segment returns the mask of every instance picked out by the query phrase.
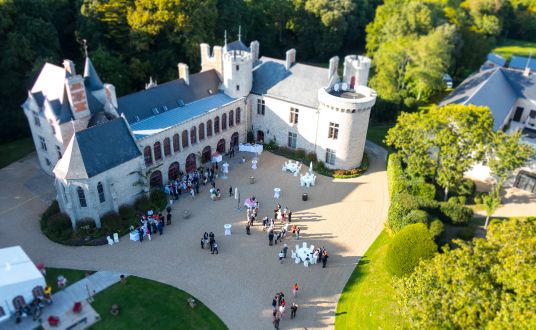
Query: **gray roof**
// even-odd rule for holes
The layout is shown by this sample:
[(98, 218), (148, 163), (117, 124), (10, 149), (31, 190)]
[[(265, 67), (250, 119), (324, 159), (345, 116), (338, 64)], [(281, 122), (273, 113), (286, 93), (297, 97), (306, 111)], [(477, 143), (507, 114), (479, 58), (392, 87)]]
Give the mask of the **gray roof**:
[(529, 57), (517, 56), (512, 56), (512, 57), (509, 63), (509, 67), (512, 68), (524, 70), (528, 63), (528, 65), (532, 71), (536, 71), (536, 60), (531, 58), (529, 61)]
[(250, 48), (245, 45), (241, 40), (236, 40), (236, 41), (229, 43), (225, 46), (226, 50), (229, 51), (236, 50), (241, 51), (245, 51), (249, 52), (250, 50)]
[(94, 67), (89, 57), (86, 57), (85, 64), (84, 72), (85, 84), (87, 88), (91, 91), (99, 90), (103, 88), (103, 84)]
[(168, 109), (177, 108), (179, 99), (186, 104), (207, 97), (218, 91), (220, 83), (221, 82), (215, 70), (207, 70), (190, 76), (188, 85), (181, 79), (170, 81), (151, 88), (127, 95), (118, 98), (118, 113), (124, 113), (129, 123), (133, 123), (146, 118), (154, 116), (152, 109), (157, 107), (160, 112), (165, 105)]
[(486, 106), (490, 108), (494, 119), (494, 130), (499, 129), (509, 114), (518, 98), (523, 98), (536, 100), (536, 76), (532, 75), (525, 77), (522, 72), (515, 70), (500, 67), (479, 72), (470, 76), (465, 80), (449, 95), (438, 105), (441, 106), (448, 104), (470, 104), (480, 106)]
[(493, 53), (489, 53), (487, 56), (487, 60), (501, 67), (505, 65), (506, 61), (504, 58), (497, 54)]
[(58, 162), (53, 172), (61, 178), (70, 179), (83, 179), (90, 178), (96, 175), (126, 162), (140, 156), (141, 154), (125, 122), (122, 118), (117, 118), (99, 125), (77, 132), (72, 138), (66, 149), (64, 156)]
[(328, 69), (325, 68), (296, 63), (287, 71), (285, 67), (285, 61), (266, 57), (261, 57), (258, 65), (254, 68), (252, 93), (261, 95), (265, 94), (270, 96), (294, 103), (303, 105), (314, 108), (318, 108), (318, 89), (328, 85)]

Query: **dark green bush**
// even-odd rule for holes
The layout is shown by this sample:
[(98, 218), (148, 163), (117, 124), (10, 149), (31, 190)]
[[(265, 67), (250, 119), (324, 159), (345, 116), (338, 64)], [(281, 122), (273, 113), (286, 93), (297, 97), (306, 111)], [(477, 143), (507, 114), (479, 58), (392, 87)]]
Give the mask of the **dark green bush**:
[(472, 180), (468, 179), (463, 179), (460, 183), (455, 189), (455, 193), (460, 196), (471, 196), (475, 193), (476, 189), (476, 185), (475, 184)]
[(68, 239), (72, 236), (73, 230), (71, 221), (68, 215), (61, 213), (57, 213), (51, 215), (48, 219), (46, 233), (49, 238), (56, 241), (63, 241)]
[(114, 212), (108, 212), (101, 217), (101, 229), (106, 233), (118, 232), (121, 231), (122, 227), (122, 221), (121, 217), (118, 213)]
[(59, 205), (57, 201), (58, 200), (54, 200), (41, 216), (40, 223), (42, 232), (43, 231), (48, 227), (48, 220), (52, 215), (60, 213)]
[(428, 200), (434, 200), (436, 193), (436, 189), (434, 185), (429, 183), (424, 182), (424, 178), (420, 180), (412, 180), (408, 185), (408, 189), (411, 194)]
[(407, 224), (405, 218), (411, 211), (419, 209), (419, 201), (416, 197), (406, 193), (402, 193), (395, 195), (391, 202), (388, 213), (388, 217), (387, 228), (392, 234), (397, 232), (401, 230)]
[(423, 223), (427, 224), (428, 222), (428, 214), (427, 212), (423, 210), (417, 209), (418, 210), (413, 210), (404, 217), (403, 221), (405, 224), (404, 226), (411, 224), (419, 223)]
[(84, 239), (88, 237), (90, 237), (90, 238), (96, 234), (97, 230), (95, 220), (91, 218), (85, 218), (78, 220), (76, 223), (76, 228), (74, 234), (76, 238), (80, 239)]
[(150, 192), (150, 199), (155, 209), (160, 210), (162, 210), (166, 207), (168, 200), (167, 196), (162, 189), (155, 189)]
[(306, 151), (303, 149), (299, 148), (295, 150), (295, 157), (303, 161), (307, 160), (306, 159)]
[(150, 199), (147, 196), (143, 195), (139, 197), (138, 197), (134, 203), (134, 206), (135, 210), (139, 212), (144, 214), (153, 207)]
[(476, 193), (473, 199), (475, 205), (476, 204), (482, 204), (482, 202), (483, 202), (481, 193)]
[(439, 237), (443, 232), (444, 230), (444, 225), (442, 221), (438, 219), (436, 219), (432, 221), (429, 226), (429, 230), (432, 236), (435, 238)]
[(424, 260), (432, 258), (437, 252), (438, 248), (425, 224), (419, 223), (406, 226), (395, 235), (388, 247), (386, 257), (386, 265), (389, 272), (396, 276), (403, 276), (412, 273), (416, 266), (419, 264), (420, 260)]
[(471, 227), (464, 227), (460, 229), (457, 234), (457, 237), (463, 240), (471, 240), (475, 235), (475, 228)]
[(124, 204), (119, 207), (119, 215), (121, 216), (123, 225), (124, 224), (133, 225), (137, 223), (137, 213), (133, 206), (129, 206), (131, 205)]
[(459, 225), (468, 223), (471, 219), (473, 215), (473, 210), (458, 203), (450, 202), (441, 202), (440, 205), (440, 209), (444, 219), (451, 222), (452, 224)]
[(312, 162), (310, 161), (317, 162), (317, 157), (316, 153), (312, 152), (310, 152), (306, 154), (305, 158), (308, 163)]

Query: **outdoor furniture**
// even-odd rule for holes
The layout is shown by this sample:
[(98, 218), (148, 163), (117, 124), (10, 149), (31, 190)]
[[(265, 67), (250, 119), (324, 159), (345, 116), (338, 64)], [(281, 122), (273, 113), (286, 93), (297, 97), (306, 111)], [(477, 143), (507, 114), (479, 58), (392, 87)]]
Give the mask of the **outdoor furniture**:
[(302, 196), (302, 201), (307, 201), (308, 199), (308, 194), (307, 193), (303, 193)]
[(136, 230), (134, 230), (130, 232), (129, 237), (130, 235), (130, 240), (135, 241), (139, 241), (140, 237), (139, 236), (139, 232)]
[(257, 169), (257, 160), (253, 159), (255, 160), (252, 160), (252, 168), (253, 170)]
[(224, 174), (228, 174), (229, 170), (228, 171), (229, 165), (226, 161), (222, 166), (222, 169)]
[(212, 155), (212, 162), (213, 162), (217, 163), (222, 161), (222, 155), (220, 153), (216, 152)]
[(315, 185), (316, 177), (316, 175), (309, 173), (311, 172), (306, 172), (306, 174), (302, 176), (300, 176), (300, 185), (303, 187), (310, 187)]
[(118, 233), (114, 233), (113, 236), (113, 238), (115, 243), (119, 243), (119, 238)]
[(245, 206), (250, 209), (252, 209), (256, 207), (256, 202), (250, 198), (247, 198), (244, 203), (244, 207)]
[(59, 275), (57, 278), (57, 286), (61, 288), (65, 287), (67, 283), (67, 279), (62, 275)]
[(250, 152), (257, 153), (255, 154), (259, 155), (262, 153), (263, 149), (263, 145), (261, 144), (240, 144), (239, 147), (239, 151)]
[(107, 239), (108, 245), (113, 245), (114, 243), (113, 238), (112, 240), (111, 236), (107, 236)]
[(251, 176), (249, 182), (251, 183), (249, 184), (254, 184), (255, 182), (255, 177), (253, 176)]
[(75, 302), (72, 309), (73, 313), (80, 313), (82, 309), (82, 303), (80, 302)]
[(183, 215), (183, 219), (188, 219), (190, 216), (191, 215), (189, 211), (188, 210), (184, 210)]
[(281, 190), (280, 188), (274, 188), (274, 197), (275, 199), (279, 199), (280, 198), (280, 194)]
[(224, 232), (225, 236), (231, 235), (231, 231), (232, 225), (230, 224), (225, 224), (224, 227)]

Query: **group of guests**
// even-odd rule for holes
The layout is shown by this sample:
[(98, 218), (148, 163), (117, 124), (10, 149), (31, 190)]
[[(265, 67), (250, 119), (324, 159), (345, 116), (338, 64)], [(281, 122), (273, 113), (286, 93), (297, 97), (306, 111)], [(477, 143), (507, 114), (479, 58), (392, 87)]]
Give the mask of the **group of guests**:
[[(279, 328), (280, 321), (284, 318), (287, 304), (286, 303), (285, 296), (283, 292), (278, 292), (272, 300), (272, 304), (273, 322), (275, 330)], [(291, 312), (290, 318), (293, 319), (296, 315), (297, 310), (299, 305), (292, 303), (290, 308)], [(293, 292), (295, 298), (298, 291), (298, 287), (297, 282), (293, 287)]]
[(141, 216), (139, 225), (137, 228), (131, 227), (131, 230), (136, 230), (139, 235), (139, 240), (141, 244), (146, 236), (150, 241), (153, 235), (157, 233), (162, 236), (163, 230), (166, 225), (171, 225), (171, 219), (172, 217), (171, 212), (171, 208), (167, 206), (167, 216), (165, 217), (162, 212), (154, 212), (153, 210), (149, 210), (146, 215)]
[(214, 189), (215, 185), (215, 180), (218, 175), (219, 167), (217, 163), (214, 163), (211, 167), (203, 168), (205, 167), (200, 167), (196, 170), (186, 173), (180, 172), (175, 180), (171, 180), (164, 188), (166, 194), (173, 197), (175, 201), (183, 194), (190, 194), (194, 198), (199, 192), (200, 185), (206, 185), (210, 182)]
[(329, 256), (328, 252), (323, 246), (319, 248), (315, 248), (313, 254), (313, 263), (316, 263), (321, 262), (323, 266), (323, 268), (326, 268), (327, 260)]
[(219, 252), (219, 247), (216, 241), (215, 240), (215, 234), (212, 232), (208, 233), (206, 231), (201, 239), (200, 245), (201, 243), (201, 248), (204, 249), (206, 245), (210, 247), (211, 254), (218, 254)]

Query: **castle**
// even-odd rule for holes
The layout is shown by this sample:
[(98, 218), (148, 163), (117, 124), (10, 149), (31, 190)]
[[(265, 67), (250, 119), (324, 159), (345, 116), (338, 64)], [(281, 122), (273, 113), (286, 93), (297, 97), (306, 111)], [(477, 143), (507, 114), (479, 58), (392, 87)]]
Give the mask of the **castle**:
[(285, 60), (259, 56), (260, 44), (254, 40), (248, 47), (239, 39), (220, 47), (201, 44), (201, 72), (190, 75), (187, 64), (178, 63), (178, 79), (159, 85), (151, 79), (144, 90), (117, 98), (114, 86), (102, 82), (86, 52), (84, 74), (77, 74), (73, 61), (64, 60), (63, 68), (49, 63), (45, 64), (22, 107), (28, 120), (41, 168), (54, 178), (60, 210), (69, 215), (74, 227), (78, 219), (93, 218), (100, 227), (100, 217), (107, 212), (118, 210), (119, 206), (133, 202), (140, 194), (176, 178), (180, 170), (190, 171), (211, 160), (214, 152), (225, 153), (232, 147), (245, 142), (248, 131), (253, 131), (258, 143), (273, 141), (282, 146), (312, 152), (330, 168), (350, 169), (359, 166), (362, 160), (370, 112), (376, 100), (376, 93), (367, 87), (370, 59), (362, 56), (350, 55), (345, 57), (342, 79), (338, 74), (339, 57), (330, 58), (328, 69), (297, 63), (295, 49), (287, 50)]

